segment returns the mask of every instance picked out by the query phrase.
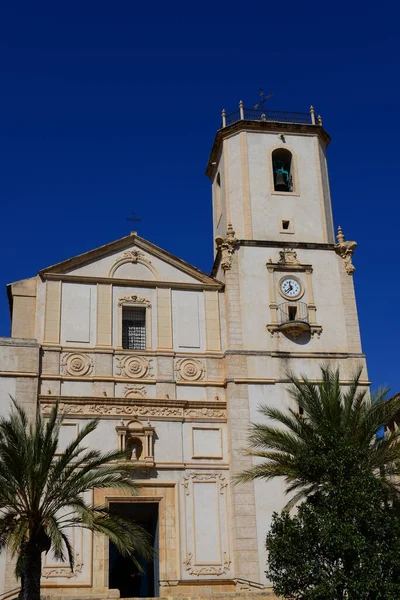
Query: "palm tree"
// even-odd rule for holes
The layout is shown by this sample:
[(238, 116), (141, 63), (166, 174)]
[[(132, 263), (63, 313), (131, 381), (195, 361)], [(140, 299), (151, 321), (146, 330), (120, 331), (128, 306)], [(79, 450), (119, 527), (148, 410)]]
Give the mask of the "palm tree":
[[(318, 492), (326, 492), (360, 473), (371, 473), (398, 498), (400, 490), (398, 479), (400, 472), (400, 429), (388, 429), (400, 409), (400, 395), (387, 400), (387, 389), (382, 389), (370, 397), (366, 388), (360, 388), (361, 367), (346, 387), (340, 384), (339, 370), (334, 370), (329, 366), (321, 366), (321, 380), (318, 384), (311, 382), (305, 375), (298, 378), (289, 373), (290, 384), (288, 392), (298, 406), (298, 410), (289, 409), (285, 411), (266, 405), (260, 406), (260, 412), (269, 421), (262, 423), (253, 423), (250, 428), (248, 455), (265, 459), (236, 476), (236, 482), (247, 482), (257, 479), (269, 480), (276, 477), (284, 477), (286, 484), (286, 493), (292, 496), (285, 508), (290, 508), (302, 498), (312, 496)], [(377, 434), (383, 428), (387, 431), (384, 436)]]
[(95, 488), (124, 488), (132, 494), (137, 494), (137, 487), (132, 478), (132, 467), (126, 460), (126, 454), (119, 452), (102, 453), (96, 450), (89, 450), (81, 444), (97, 428), (98, 420), (92, 420), (83, 427), (74, 441), (70, 443), (62, 454), (56, 455), (63, 416), (58, 415), (58, 404), (54, 406), (48, 419), (43, 419), (39, 411), (34, 421), (30, 423), (24, 410), (14, 402), (10, 416), (0, 418), (0, 550), (8, 547), (17, 559), (17, 572), (21, 577), (21, 600), (40, 600), (40, 585), (42, 552), (52, 550), (56, 559), (63, 561), (68, 558), (71, 571), (74, 567), (74, 552), (67, 534), (68, 529), (79, 527), (108, 536), (122, 554), (130, 555), (138, 566), (135, 552), (149, 559), (153, 554), (148, 533), (130, 519), (111, 513), (107, 506), (93, 506), (85, 500), (85, 493)]

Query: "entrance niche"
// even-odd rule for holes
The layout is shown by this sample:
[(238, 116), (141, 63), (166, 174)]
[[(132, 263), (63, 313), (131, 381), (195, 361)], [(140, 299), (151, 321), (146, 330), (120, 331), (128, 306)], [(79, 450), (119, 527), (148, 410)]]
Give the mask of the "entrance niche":
[(116, 514), (133, 519), (150, 534), (155, 553), (154, 560), (147, 561), (138, 554), (134, 556), (142, 567), (142, 574), (130, 558), (122, 555), (114, 544), (110, 540), (109, 545), (109, 589), (118, 589), (122, 598), (142, 598), (159, 596), (158, 529), (158, 502), (116, 502), (110, 504), (110, 510)]

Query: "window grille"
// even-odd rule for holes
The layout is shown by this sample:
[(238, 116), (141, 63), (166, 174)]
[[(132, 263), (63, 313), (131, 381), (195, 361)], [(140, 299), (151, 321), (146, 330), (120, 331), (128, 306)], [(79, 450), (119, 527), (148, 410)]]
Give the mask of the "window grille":
[(122, 316), (122, 347), (125, 349), (142, 350), (146, 350), (146, 309), (141, 307), (123, 307)]

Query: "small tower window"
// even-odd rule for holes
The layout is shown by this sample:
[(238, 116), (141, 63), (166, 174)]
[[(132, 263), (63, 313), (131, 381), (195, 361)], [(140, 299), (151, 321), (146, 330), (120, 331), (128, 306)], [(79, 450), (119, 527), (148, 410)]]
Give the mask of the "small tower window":
[(122, 346), (124, 349), (141, 350), (146, 350), (146, 308), (142, 307), (134, 307), (124, 306), (122, 310)]
[(272, 161), (274, 181), (274, 190), (280, 192), (293, 192), (293, 177), (292, 172), (293, 158), (291, 152), (284, 148), (278, 148), (272, 152)]

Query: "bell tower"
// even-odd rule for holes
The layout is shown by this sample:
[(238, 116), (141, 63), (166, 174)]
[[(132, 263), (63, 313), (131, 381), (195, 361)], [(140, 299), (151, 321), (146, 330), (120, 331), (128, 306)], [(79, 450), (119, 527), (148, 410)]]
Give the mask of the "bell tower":
[(238, 240), (270, 240), (288, 242), (334, 243), (334, 236), (326, 157), (326, 149), (331, 139), (323, 127), (321, 116), (315, 117), (314, 107), (307, 113), (285, 112), (260, 109), (245, 109), (240, 101), (239, 110), (229, 114), (222, 113), (222, 127), (217, 133), (207, 168), (207, 174), (212, 181), (213, 197), (213, 225), (215, 238), (226, 234), (228, 222), (233, 223)]
[[(221, 128), (217, 131), (206, 171), (212, 183), (213, 227), (215, 242), (214, 276), (225, 284), (220, 310), (225, 323), (222, 338), (222, 349), (224, 353), (230, 448), (230, 470), (232, 476), (255, 464), (254, 459), (243, 452), (247, 442), (250, 423), (263, 420), (258, 410), (262, 403), (279, 408), (297, 410), (287, 391), (288, 371), (318, 381), (320, 364), (329, 362), (339, 368), (342, 385), (348, 383), (357, 367), (363, 366), (361, 385), (369, 386), (365, 358), (362, 352), (353, 281), (354, 266), (352, 260), (356, 242), (346, 240), (340, 227), (335, 240), (328, 176), (326, 152), (330, 139), (313, 107), (306, 113), (273, 111), (262, 108), (246, 109), (241, 101), (238, 110), (227, 115), (223, 110)], [(236, 578), (268, 585), (264, 574), (266, 562), (265, 538), (274, 511), (280, 512), (288, 501), (283, 482), (273, 481), (231, 486), (232, 536)]]

